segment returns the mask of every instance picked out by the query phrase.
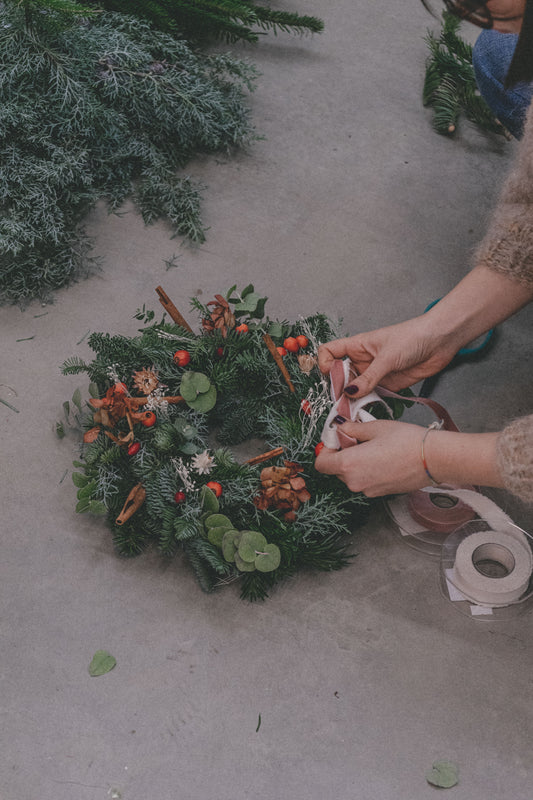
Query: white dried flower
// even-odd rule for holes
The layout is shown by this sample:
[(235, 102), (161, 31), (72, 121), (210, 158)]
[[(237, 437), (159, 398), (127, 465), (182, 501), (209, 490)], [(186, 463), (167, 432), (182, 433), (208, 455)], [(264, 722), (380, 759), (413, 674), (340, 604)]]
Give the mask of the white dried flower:
[(191, 464), (194, 470), (195, 470), (201, 475), (205, 474), (209, 474), (214, 464), (214, 458), (210, 456), (207, 450), (206, 450), (201, 453), (194, 455), (191, 461)]

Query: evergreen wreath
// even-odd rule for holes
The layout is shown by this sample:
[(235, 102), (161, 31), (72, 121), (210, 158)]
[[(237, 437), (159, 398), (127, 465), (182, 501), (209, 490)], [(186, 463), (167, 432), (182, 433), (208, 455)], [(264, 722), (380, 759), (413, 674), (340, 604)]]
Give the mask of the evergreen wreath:
[(441, 29), (438, 36), (429, 31), (425, 39), (431, 55), (427, 58), (423, 90), (423, 104), (433, 109), (433, 128), (440, 134), (451, 136), (455, 133), (461, 113), (485, 132), (501, 135), (510, 140), (511, 136), (507, 130), (495, 117), (490, 108), (477, 89), (472, 61), (472, 46), (457, 34), (461, 24), (461, 19), (444, 10), (442, 17)]
[[(79, 389), (64, 408), (69, 425), (75, 417), (84, 429), (81, 457), (72, 478), (78, 489), (76, 511), (105, 514), (118, 553), (133, 557), (152, 544), (165, 556), (171, 556), (182, 548), (204, 591), (240, 579), (242, 598), (264, 599), (275, 584), (301, 569), (336, 570), (350, 562), (349, 534), (367, 518), (368, 499), (352, 492), (336, 477), (319, 474), (314, 468), (315, 450), (330, 407), (329, 382), (317, 369), (317, 346), (338, 336), (337, 326), (321, 313), (291, 323), (264, 317), (265, 300), (249, 285), (239, 294), (234, 287), (205, 305), (194, 298), (191, 306), (200, 313), (201, 333), (195, 333), (159, 286), (160, 300), (174, 321), (153, 322), (156, 312), (139, 309), (136, 315), (145, 325), (134, 338), (93, 332), (88, 341), (96, 356), (89, 364), (76, 356), (63, 363), (63, 374), (87, 373), (91, 382), (89, 405), (83, 406)], [(241, 463), (230, 448), (253, 437), (264, 441), (267, 452)], [(391, 402), (395, 417), (403, 413), (402, 401)], [(64, 424), (58, 423), (58, 433), (63, 436)], [(379, 417), (381, 406), (372, 411)]]

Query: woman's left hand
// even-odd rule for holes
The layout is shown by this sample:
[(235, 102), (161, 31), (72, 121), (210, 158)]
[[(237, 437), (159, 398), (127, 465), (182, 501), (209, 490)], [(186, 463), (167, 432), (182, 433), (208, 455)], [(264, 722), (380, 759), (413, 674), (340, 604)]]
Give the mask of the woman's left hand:
[(339, 426), (339, 430), (358, 441), (357, 445), (337, 451), (324, 447), (316, 459), (315, 466), (319, 472), (335, 475), (346, 484), (351, 491), (364, 493), (367, 497), (375, 497), (389, 494), (410, 492), (428, 485), (429, 480), (422, 463), (421, 452), (422, 440), (427, 430), (421, 426), (395, 421), (377, 420), (363, 423), (347, 422)]

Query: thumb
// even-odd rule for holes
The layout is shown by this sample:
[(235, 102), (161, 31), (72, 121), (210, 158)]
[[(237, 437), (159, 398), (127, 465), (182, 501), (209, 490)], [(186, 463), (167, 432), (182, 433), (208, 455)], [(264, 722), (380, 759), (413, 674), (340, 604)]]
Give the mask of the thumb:
[[(360, 443), (361, 442), (369, 441), (375, 437), (378, 433), (378, 429), (381, 421), (377, 420), (373, 422), (347, 422), (337, 426), (337, 431), (341, 444), (344, 440), (344, 437), (349, 437), (349, 440), (351, 440), (355, 440)], [(354, 444), (354, 441), (351, 441), (350, 444)], [(347, 441), (347, 446), (351, 446), (348, 443)]]

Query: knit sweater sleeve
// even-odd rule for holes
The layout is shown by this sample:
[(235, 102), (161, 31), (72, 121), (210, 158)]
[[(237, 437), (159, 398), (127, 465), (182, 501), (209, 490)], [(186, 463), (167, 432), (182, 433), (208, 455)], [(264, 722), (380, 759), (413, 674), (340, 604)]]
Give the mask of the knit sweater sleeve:
[(517, 419), (504, 428), (498, 438), (497, 447), (498, 466), (504, 482), (505, 488), (525, 501), (529, 503), (533, 502), (533, 415)]
[(518, 151), (511, 171), (505, 183), (486, 235), (475, 252), (475, 263), (484, 265), (500, 273), (505, 273), (511, 278), (528, 285), (533, 285), (533, 104), (530, 105), (525, 125), (523, 138), (518, 145)]

